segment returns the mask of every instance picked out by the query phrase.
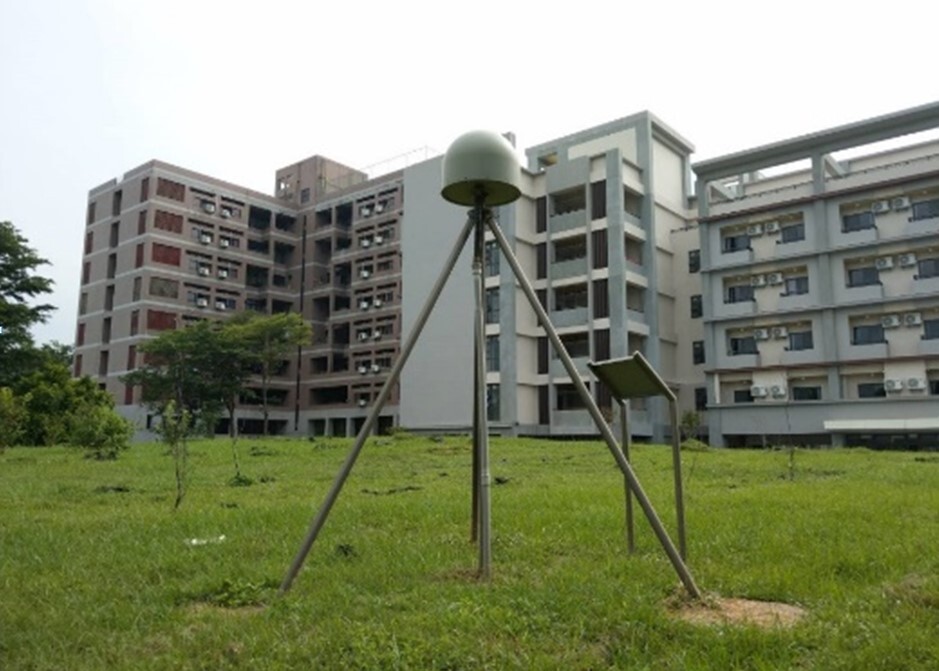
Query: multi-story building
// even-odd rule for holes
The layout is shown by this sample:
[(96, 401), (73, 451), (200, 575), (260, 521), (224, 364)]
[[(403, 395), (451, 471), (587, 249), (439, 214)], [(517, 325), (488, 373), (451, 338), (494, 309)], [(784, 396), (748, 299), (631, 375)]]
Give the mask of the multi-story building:
[[(710, 440), (713, 445), (752, 445), (784, 443), (939, 446), (939, 180), (939, 142), (925, 142), (856, 157), (858, 147), (939, 127), (939, 104), (933, 104), (717, 158), (695, 164), (700, 222), (701, 298), (691, 308), (702, 320)], [(758, 172), (799, 161), (808, 167), (767, 175)]]
[[(935, 405), (939, 374), (939, 143), (924, 143), (849, 159), (835, 153), (939, 125), (939, 103), (694, 164), (698, 188), (691, 194), (691, 144), (647, 111), (528, 148), (519, 200), (494, 212), (584, 379), (587, 362), (642, 352), (678, 393), (682, 410), (704, 410), (712, 444), (840, 443), (939, 442)], [(137, 346), (158, 331), (237, 310), (298, 311), (313, 325), (313, 342), (281, 367), (274, 383), (272, 425), (279, 434), (352, 435), (360, 428), (452, 247), (467, 213), (441, 199), (441, 156), (374, 178), (319, 156), (276, 171), (274, 195), (266, 195), (154, 160), (90, 191), (74, 372), (95, 376), (127, 415), (146, 421), (137, 390), (125, 388), (119, 377), (139, 364)], [(579, 435), (596, 433), (588, 414), (501, 254), (490, 239), (485, 250), (488, 413), (494, 430), (511, 435)], [(473, 298), (468, 244), (379, 422), (380, 430), (395, 425), (430, 431), (464, 431), (472, 422)], [(653, 399), (633, 405), (631, 429), (636, 437), (663, 440), (668, 430), (665, 403)], [(260, 412), (246, 404), (239, 412), (244, 430), (257, 430)], [(614, 406), (603, 386), (587, 380), (601, 408)], [(772, 167), (800, 160), (809, 167), (782, 173)]]

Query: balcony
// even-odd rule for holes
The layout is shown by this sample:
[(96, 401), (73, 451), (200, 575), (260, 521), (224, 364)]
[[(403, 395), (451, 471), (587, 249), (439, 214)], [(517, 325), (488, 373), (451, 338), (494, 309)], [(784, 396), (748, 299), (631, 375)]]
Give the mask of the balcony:
[(875, 343), (860, 345), (851, 345), (841, 348), (841, 360), (848, 360), (885, 359), (888, 355), (888, 345), (885, 341), (881, 343)]
[(715, 309), (715, 317), (735, 317), (752, 315), (757, 312), (757, 303), (755, 299), (745, 300), (732, 303), (720, 303)]
[(939, 276), (935, 277), (917, 278), (912, 282), (911, 291), (912, 295), (930, 295), (939, 294)]
[(939, 338), (934, 338), (932, 339), (921, 339), (918, 345), (918, 352), (922, 355), (939, 355)]
[(585, 276), (588, 272), (588, 265), (586, 257), (553, 263), (550, 267), (550, 277), (554, 280), (564, 279), (572, 277)]
[(557, 328), (571, 326), (577, 326), (586, 324), (589, 320), (589, 312), (587, 307), (578, 307), (575, 308), (553, 311), (550, 316), (553, 325)]
[(549, 219), (549, 228), (552, 234), (584, 227), (587, 225), (587, 221), (586, 210), (578, 210), (560, 214), (551, 215)]
[(712, 258), (712, 268), (717, 268), (734, 265), (749, 264), (753, 262), (754, 258), (754, 254), (752, 249), (748, 248), (729, 252), (723, 252)]
[(807, 349), (803, 350), (793, 350), (795, 351), (786, 350), (781, 353), (780, 362), (783, 365), (797, 365), (821, 362), (822, 358), (820, 351), (816, 349)]
[(854, 287), (846, 287), (844, 293), (844, 301), (855, 303), (878, 302), (882, 300), (884, 296), (884, 289), (881, 283), (867, 285)]
[(777, 310), (793, 310), (809, 308), (817, 303), (810, 292), (800, 294), (781, 294), (778, 301), (777, 306)]

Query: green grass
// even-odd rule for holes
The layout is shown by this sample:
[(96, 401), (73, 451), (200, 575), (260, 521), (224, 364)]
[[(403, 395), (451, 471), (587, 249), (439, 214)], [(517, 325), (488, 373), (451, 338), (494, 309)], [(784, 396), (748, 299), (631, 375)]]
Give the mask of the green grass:
[[(469, 543), (470, 453), (468, 438), (370, 440), (292, 591), (281, 599), (276, 590), (346, 453), (349, 441), (242, 440), (242, 469), (255, 484), (235, 487), (228, 443), (223, 440), (193, 444), (191, 489), (175, 513), (172, 461), (161, 445), (138, 445), (113, 462), (93, 461), (68, 448), (8, 450), (0, 456), (0, 669), (18, 669), (599, 669), (936, 669), (939, 660), (939, 456), (857, 450), (797, 451), (792, 472), (787, 451), (694, 451), (683, 455), (690, 565), (700, 588), (712, 594), (782, 601), (807, 607), (810, 616), (792, 629), (693, 625), (675, 620), (663, 604), (678, 592), (678, 580), (644, 520), (637, 520), (637, 553), (627, 556), (623, 534), (623, 479), (601, 443), (494, 439), (491, 451), (493, 526), (493, 579), (489, 585), (475, 581), (476, 549)], [(660, 447), (636, 446), (633, 455), (639, 476), (669, 529), (674, 529), (669, 450)]]

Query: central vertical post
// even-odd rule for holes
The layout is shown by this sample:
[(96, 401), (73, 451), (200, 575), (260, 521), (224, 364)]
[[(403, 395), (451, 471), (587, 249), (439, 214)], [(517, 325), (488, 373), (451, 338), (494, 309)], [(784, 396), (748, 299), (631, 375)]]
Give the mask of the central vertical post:
[(485, 192), (478, 190), (473, 212), (474, 222), (474, 248), (472, 270), (475, 298), (474, 333), (474, 365), (473, 474), (475, 533), (479, 551), (478, 574), (481, 579), (488, 580), (491, 575), (491, 554), (490, 481), (488, 451), (488, 428), (487, 407), (485, 313), (484, 238), (485, 227), (484, 220), (488, 213), (485, 204)]

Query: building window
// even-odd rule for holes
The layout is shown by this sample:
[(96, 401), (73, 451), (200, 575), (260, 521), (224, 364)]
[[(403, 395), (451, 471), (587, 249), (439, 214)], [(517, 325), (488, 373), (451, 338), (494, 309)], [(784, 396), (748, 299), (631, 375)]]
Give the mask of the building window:
[(118, 189), (112, 196), (112, 216), (117, 216), (121, 214), (122, 208), (122, 191)]
[[(929, 380), (929, 391), (930, 395), (939, 395), (939, 379), (934, 380)], [(80, 359), (80, 355), (76, 358)]]
[(753, 301), (753, 287), (749, 284), (743, 284), (741, 285), (732, 285), (727, 287), (725, 302), (729, 304), (749, 301)]
[(109, 255), (107, 260), (106, 279), (114, 279), (116, 274), (117, 262), (117, 257), (116, 253), (113, 253)]
[(82, 368), (83, 358), (82, 354), (77, 354), (74, 358), (74, 376), (79, 378), (82, 374)]
[(594, 220), (605, 218), (607, 213), (606, 200), (606, 180), (591, 183), (591, 218)]
[(146, 226), (147, 214), (146, 210), (141, 210), (138, 215), (138, 224), (137, 231), (138, 235), (143, 235), (146, 231)]
[(750, 237), (745, 233), (740, 234), (724, 236), (722, 240), (722, 253), (732, 253), (744, 250), (750, 248)]
[(702, 295), (692, 295), (690, 298), (690, 314), (691, 318), (698, 318), (702, 317), (703, 312)]
[(917, 264), (917, 272), (916, 279), (924, 279), (939, 276), (939, 257), (935, 258), (921, 259)]
[(693, 359), (693, 364), (697, 365), (699, 364), (703, 364), (706, 362), (705, 358), (705, 354), (704, 341), (693, 341), (692, 345)]
[(130, 319), (129, 332), (131, 336), (137, 335), (139, 330), (139, 310), (135, 310), (131, 312)]
[(939, 199), (932, 199), (932, 200), (917, 202), (913, 203), (911, 207), (912, 211), (912, 220), (930, 219), (931, 218), (939, 217)]
[(873, 324), (869, 325), (857, 325), (852, 327), (851, 345), (862, 345), (884, 343), (885, 339), (884, 329), (881, 324)]
[(182, 215), (160, 210), (156, 210), (154, 217), (154, 228), (178, 234), (181, 234), (183, 230), (183, 219)]
[(698, 249), (688, 251), (688, 269), (689, 273), (696, 273), (700, 271), (700, 250)]
[(490, 324), (495, 324), (499, 323), (500, 315), (500, 303), (499, 287), (486, 289), (485, 300), (485, 323)]
[(500, 384), (487, 384), (486, 391), (487, 419), (491, 421), (499, 421), (501, 417), (500, 388)]
[(588, 291), (586, 282), (579, 284), (571, 285), (556, 288), (554, 292), (554, 310), (559, 311), (582, 308), (586, 308), (588, 304)]
[(149, 200), (149, 177), (145, 177), (141, 180), (140, 201), (143, 202)]
[(490, 277), (500, 275), (500, 250), (497, 242), (493, 240), (485, 242), (484, 261), (485, 276)]
[(536, 199), (536, 233), (546, 232), (547, 228), (547, 200), (545, 196), (543, 196)]
[(93, 249), (93, 231), (88, 231), (85, 236), (84, 253), (86, 255), (91, 253)]
[(878, 382), (876, 383), (858, 383), (858, 398), (878, 398), (886, 396), (885, 388), (883, 383)]
[(119, 242), (119, 232), (120, 222), (116, 221), (111, 224), (109, 242), (109, 247), (113, 248), (118, 246)]
[(924, 332), (921, 338), (925, 340), (935, 339), (939, 339), (939, 319), (929, 319), (923, 320)]
[(90, 225), (94, 222), (96, 215), (96, 202), (92, 202), (88, 204), (86, 223), (86, 225)]
[(813, 336), (812, 330), (809, 331), (795, 332), (789, 332), (789, 338), (788, 350), (792, 351), (807, 350), (814, 349)]
[[(566, 334), (560, 336), (561, 341), (569, 356), (574, 359), (581, 358), (586, 358), (590, 356), (590, 341), (588, 332), (577, 332), (579, 333)], [(554, 357), (559, 358), (558, 352), (554, 351)]]
[(486, 336), (486, 370), (490, 372), (495, 372), (500, 370), (500, 359), (499, 336)]
[(793, 386), (791, 392), (793, 401), (818, 401), (822, 399), (821, 390), (821, 386)]
[(802, 277), (792, 277), (784, 279), (784, 290), (782, 295), (786, 296), (791, 295), (796, 295), (807, 294), (809, 291), (809, 279), (806, 275)]
[(78, 311), (79, 315), (83, 315), (87, 312), (88, 294), (84, 292), (80, 296), (79, 307)]
[(185, 201), (185, 185), (161, 177), (157, 179), (157, 195), (161, 197), (167, 198), (181, 202)]
[(753, 403), (753, 397), (749, 388), (745, 389), (740, 389), (734, 390), (734, 403)]
[(755, 338), (752, 336), (732, 337), (729, 340), (729, 348), (728, 353), (730, 356), (758, 354), (758, 351)]
[(851, 232), (874, 228), (875, 226), (875, 217), (873, 213), (869, 211), (861, 212), (842, 216), (842, 232)]
[(102, 331), (101, 342), (105, 344), (109, 343), (111, 339), (112, 321), (112, 317), (105, 317), (102, 322)]
[(868, 267), (847, 269), (847, 287), (857, 287), (875, 285), (880, 283), (878, 270), (873, 266)]
[(84, 261), (82, 269), (81, 284), (87, 284), (90, 280), (91, 265), (89, 261)]
[(800, 241), (805, 239), (805, 226), (803, 222), (796, 224), (785, 226), (780, 229), (780, 243), (782, 244)]
[(707, 391), (706, 387), (699, 387), (694, 389), (695, 399), (695, 411), (705, 411), (707, 408)]
[(582, 398), (573, 384), (561, 384), (556, 386), (556, 392), (557, 410), (579, 410), (586, 407)]
[(76, 339), (76, 347), (80, 347), (84, 345), (85, 335), (85, 331), (86, 327), (85, 323), (78, 324)]
[(309, 187), (301, 189), (300, 194), (300, 203), (303, 204), (309, 203), (311, 192)]
[(99, 357), (99, 361), (98, 376), (105, 376), (108, 374), (109, 366), (109, 350), (101, 350)]

